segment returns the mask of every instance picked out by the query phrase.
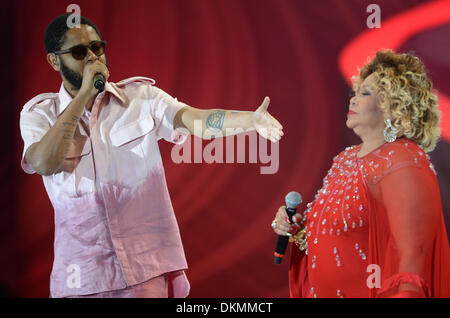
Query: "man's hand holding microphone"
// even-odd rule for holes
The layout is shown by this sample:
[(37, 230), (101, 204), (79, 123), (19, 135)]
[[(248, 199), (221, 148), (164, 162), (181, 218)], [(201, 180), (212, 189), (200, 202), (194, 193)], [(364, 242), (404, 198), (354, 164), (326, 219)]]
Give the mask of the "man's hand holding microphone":
[(110, 75), (109, 71), (105, 64), (98, 59), (94, 61), (88, 61), (84, 68), (83, 73), (83, 81), (79, 93), (90, 98), (91, 98), (104, 89), (99, 89), (99, 82), (103, 81), (103, 87)]

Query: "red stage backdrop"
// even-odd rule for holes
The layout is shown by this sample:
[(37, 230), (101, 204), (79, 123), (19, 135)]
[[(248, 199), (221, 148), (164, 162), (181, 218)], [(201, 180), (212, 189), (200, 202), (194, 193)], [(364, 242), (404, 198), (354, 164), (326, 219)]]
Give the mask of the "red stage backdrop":
[[(288, 297), (287, 260), (281, 265), (273, 265), (272, 256), (276, 238), (269, 225), (287, 193), (293, 189), (301, 193), (305, 202), (302, 207), (313, 198), (331, 164), (332, 157), (348, 146), (360, 142), (345, 126), (350, 90), (348, 75), (339, 63), (358, 36), (369, 31), (365, 21), (370, 14), (366, 10), (371, 1), (351, 1), (249, 0), (77, 1), (82, 14), (95, 22), (108, 44), (107, 57), (113, 83), (131, 76), (146, 76), (156, 79), (156, 85), (187, 104), (201, 108), (219, 107), (228, 109), (255, 110), (267, 94), (271, 99), (269, 110), (283, 125), (285, 134), (279, 145), (279, 169), (276, 174), (260, 175), (260, 167), (265, 164), (175, 164), (171, 159), (172, 145), (161, 140), (160, 145), (170, 193), (179, 224), (189, 266), (187, 273), (191, 283), (191, 297)], [(1, 198), (2, 206), (0, 224), (0, 282), (3, 294), (22, 297), (49, 297), (49, 279), (53, 258), (54, 219), (52, 209), (40, 176), (25, 174), (19, 166), (23, 145), (19, 130), (19, 114), (25, 102), (41, 92), (58, 92), (61, 81), (59, 75), (47, 64), (43, 41), (45, 27), (56, 16), (65, 12), (68, 5), (74, 1), (9, 1), (2, 3), (2, 89), (2, 115)], [(401, 51), (413, 51), (424, 61), (441, 96), (449, 96), (450, 47), (448, 40), (450, 21), (445, 19), (433, 26), (414, 28), (419, 20), (436, 17), (424, 15), (412, 18), (405, 23), (412, 28), (396, 46)], [(448, 139), (443, 139), (431, 156), (438, 173), (447, 225), (450, 223), (450, 145)], [(415, 0), (379, 1), (381, 12), (381, 29), (402, 15), (435, 2)], [(369, 35), (370, 48), (381, 50)], [(349, 65), (355, 75), (360, 60)], [(449, 11), (450, 1), (439, 1)], [(363, 52), (367, 57), (375, 52)]]

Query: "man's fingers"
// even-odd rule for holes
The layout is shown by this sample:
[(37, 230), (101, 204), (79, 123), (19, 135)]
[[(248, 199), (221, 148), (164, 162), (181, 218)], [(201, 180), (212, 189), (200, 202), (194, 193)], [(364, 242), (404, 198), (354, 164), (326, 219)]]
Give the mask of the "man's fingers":
[(277, 128), (282, 129), (283, 129), (283, 127), (279, 122), (278, 120), (274, 118), (271, 114), (268, 113), (268, 115), (271, 119), (274, 126), (275, 125)]
[(284, 134), (282, 130), (282, 129), (279, 128), (279, 127), (272, 125), (272, 128), (271, 129), (278, 132), (282, 137)]
[(270, 135), (275, 137), (277, 140), (277, 141), (281, 139), (281, 138), (284, 134), (281, 129), (276, 128), (272, 128), (268, 130)]
[(271, 141), (276, 142), (280, 140), (281, 138), (280, 133), (276, 130), (272, 129), (271, 131), (270, 129), (269, 136), (271, 137)]
[(270, 103), (270, 98), (267, 96), (266, 96), (263, 101), (262, 107), (263, 105), (264, 110), (268, 110), (267, 109)]
[(271, 134), (270, 134), (265, 138), (271, 141), (272, 143), (276, 143), (278, 141), (275, 136), (274, 136)]
[(270, 98), (266, 96), (263, 101), (263, 102), (259, 107), (257, 110), (258, 112), (262, 112), (266, 111), (268, 107), (270, 102)]

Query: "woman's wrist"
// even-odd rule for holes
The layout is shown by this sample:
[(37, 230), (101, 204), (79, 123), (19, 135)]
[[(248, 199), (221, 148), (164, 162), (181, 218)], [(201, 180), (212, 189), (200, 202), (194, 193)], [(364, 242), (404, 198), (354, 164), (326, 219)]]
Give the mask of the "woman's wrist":
[(304, 227), (302, 226), (298, 231), (289, 238), (289, 242), (295, 243), (301, 251), (302, 251), (306, 250), (307, 246), (306, 231)]

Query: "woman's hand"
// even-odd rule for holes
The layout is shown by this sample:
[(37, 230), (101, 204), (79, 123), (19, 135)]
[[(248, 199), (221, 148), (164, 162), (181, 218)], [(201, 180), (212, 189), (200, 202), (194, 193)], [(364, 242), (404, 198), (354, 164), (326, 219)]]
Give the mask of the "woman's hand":
[(286, 206), (281, 206), (277, 212), (275, 219), (272, 223), (272, 227), (275, 233), (279, 235), (286, 236), (291, 236), (295, 234), (299, 231), (301, 227), (299, 223), (301, 220), (302, 216), (298, 213), (294, 215), (292, 219), (293, 220), (292, 224), (289, 220), (288, 216), (286, 212)]

